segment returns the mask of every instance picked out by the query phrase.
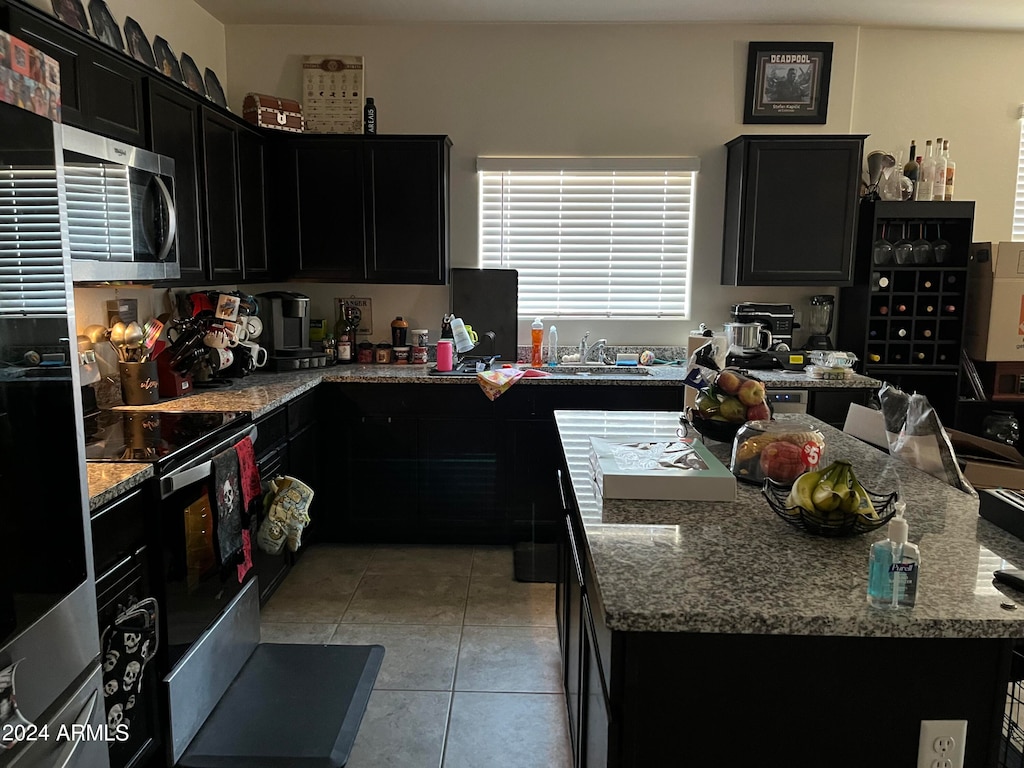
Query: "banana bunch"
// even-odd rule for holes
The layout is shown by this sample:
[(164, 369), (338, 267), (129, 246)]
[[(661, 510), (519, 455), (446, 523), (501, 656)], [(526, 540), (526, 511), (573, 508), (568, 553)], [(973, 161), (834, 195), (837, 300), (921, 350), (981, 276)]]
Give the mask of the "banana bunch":
[(820, 516), (823, 522), (839, 522), (848, 516), (861, 515), (870, 520), (880, 519), (867, 492), (854, 475), (851, 464), (845, 461), (837, 461), (822, 470), (804, 473), (794, 482), (787, 498), (787, 507), (802, 507), (806, 512)]

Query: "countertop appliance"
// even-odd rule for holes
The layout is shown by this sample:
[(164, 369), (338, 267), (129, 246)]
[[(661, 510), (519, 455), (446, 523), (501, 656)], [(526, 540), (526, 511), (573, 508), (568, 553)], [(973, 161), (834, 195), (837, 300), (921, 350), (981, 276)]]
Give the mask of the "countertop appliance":
[(742, 302), (731, 306), (731, 316), (735, 323), (760, 323), (762, 327), (758, 348), (754, 349), (748, 346), (741, 351), (732, 349), (727, 359), (727, 365), (751, 369), (774, 369), (801, 370), (807, 362), (802, 352), (792, 350), (794, 328), (799, 327), (794, 321), (794, 309), (790, 304)]
[[(259, 435), (247, 412), (176, 412), (125, 408), (101, 412), (97, 433), (85, 449), (90, 461), (152, 463), (156, 477), (158, 507), (153, 514), (156, 582), (153, 589), (164, 612), (160, 629), (161, 652), (156, 661), (163, 684), (162, 698), (166, 703), (168, 764), (175, 764), (232, 680), (224, 660), (247, 642), (253, 630), (238, 612), (247, 610), (253, 600), (258, 601), (254, 567), (239, 579), (236, 563), (222, 563), (212, 536), (205, 540), (187, 527), (200, 508), (205, 521), (211, 514), (214, 493), (212, 459), (248, 436), (256, 444)], [(210, 518), (211, 529), (216, 532), (217, 524)], [(197, 557), (196, 543), (203, 544)]]
[[(0, 566), (0, 710), (5, 726), (23, 721), (50, 728), (51, 739), (25, 740), (33, 731), (0, 730), (1, 738), (22, 734), (21, 742), (9, 742), (10, 751), (0, 750), (0, 764), (101, 768), (108, 766), (108, 747), (102, 739), (57, 741), (60, 726), (87, 725), (97, 729), (107, 722), (103, 696), (96, 594), (84, 452), (80, 366), (57, 366), (46, 376), (0, 378), (0, 479), (10, 494), (0, 506), (0, 535), (7, 544)], [(76, 336), (74, 298), (66, 270), (68, 247), (60, 229), (67, 207), (58, 186), (56, 169), (61, 164), (61, 126), (21, 109), (0, 102), (0, 264), (0, 359), (9, 362), (15, 345), (41, 347), (63, 344), (67, 360)], [(12, 681), (2, 672), (17, 664)], [(26, 204), (34, 208), (32, 217), (24, 216)]]
[(115, 281), (150, 281), (176, 279), (181, 276), (176, 247), (177, 223), (174, 195), (174, 163), (172, 159), (140, 148), (65, 125), (60, 127), (63, 156), (63, 180), (67, 195), (67, 208), (73, 280), (90, 282)]
[(810, 298), (809, 321), (810, 336), (807, 341), (806, 348), (810, 350), (818, 349), (829, 350), (834, 348), (829, 335), (832, 330), (835, 305), (835, 297), (831, 295), (817, 295)]
[(274, 291), (258, 294), (259, 316), (263, 323), (263, 330), (259, 337), (261, 344), (268, 352), (268, 367), (272, 370), (294, 370), (299, 368), (301, 359), (309, 360), (313, 353), (310, 341), (309, 297), (296, 292), (286, 291)]

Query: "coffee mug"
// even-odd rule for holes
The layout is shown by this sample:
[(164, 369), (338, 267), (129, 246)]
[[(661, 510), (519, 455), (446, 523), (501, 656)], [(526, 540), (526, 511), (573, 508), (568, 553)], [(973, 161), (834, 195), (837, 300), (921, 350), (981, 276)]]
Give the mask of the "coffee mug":
[(471, 340), (474, 344), (478, 343), (479, 339), (477, 334), (470, 325), (464, 325), (465, 329)]
[(222, 325), (227, 335), (229, 346), (235, 346), (240, 343), (245, 342), (249, 337), (248, 325), (242, 321), (233, 322), (229, 321), (225, 321)]
[(231, 339), (226, 329), (220, 326), (211, 326), (209, 330), (204, 334), (203, 341), (204, 345), (212, 349), (225, 349), (231, 346)]
[(234, 361), (234, 356), (230, 348), (212, 348), (209, 354), (210, 367), (213, 372), (223, 371), (230, 367)]
[(262, 347), (253, 341), (245, 341), (240, 343), (248, 349), (254, 364), (258, 368), (264, 367), (268, 361), (269, 355), (268, 350)]
[(263, 330), (263, 323), (258, 317), (252, 316), (242, 318), (238, 321), (245, 325), (249, 338), (254, 339), (260, 336)]

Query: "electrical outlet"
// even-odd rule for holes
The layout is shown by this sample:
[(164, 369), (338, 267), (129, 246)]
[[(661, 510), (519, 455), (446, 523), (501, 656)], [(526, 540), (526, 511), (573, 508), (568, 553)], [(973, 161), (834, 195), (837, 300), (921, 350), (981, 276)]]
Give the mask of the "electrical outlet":
[(926, 720), (921, 722), (917, 768), (963, 768), (967, 727), (967, 720)]

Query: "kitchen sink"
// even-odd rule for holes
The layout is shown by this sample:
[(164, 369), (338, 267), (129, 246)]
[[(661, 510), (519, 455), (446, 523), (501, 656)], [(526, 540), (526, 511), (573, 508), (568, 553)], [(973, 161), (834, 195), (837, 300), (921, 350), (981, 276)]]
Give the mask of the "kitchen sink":
[(550, 372), (584, 376), (590, 375), (607, 376), (638, 376), (651, 375), (652, 371), (648, 367), (607, 365), (599, 364), (562, 364), (544, 369)]

